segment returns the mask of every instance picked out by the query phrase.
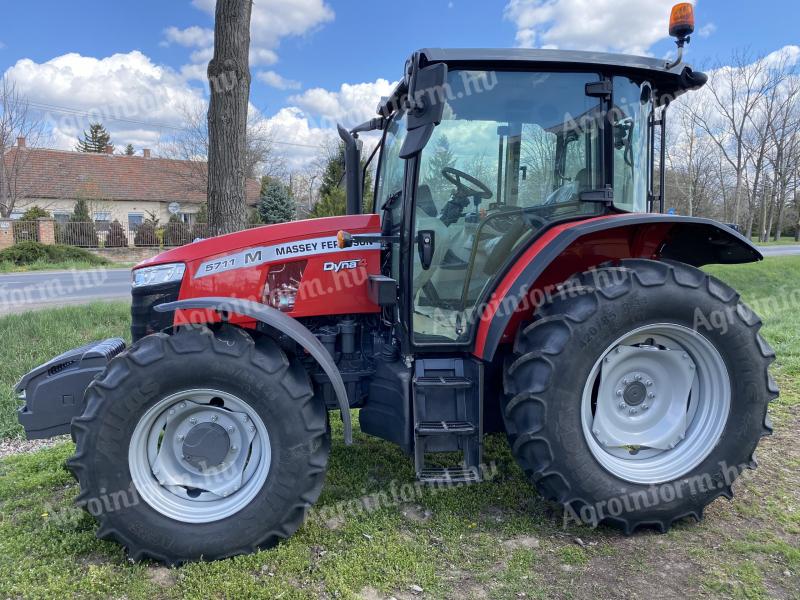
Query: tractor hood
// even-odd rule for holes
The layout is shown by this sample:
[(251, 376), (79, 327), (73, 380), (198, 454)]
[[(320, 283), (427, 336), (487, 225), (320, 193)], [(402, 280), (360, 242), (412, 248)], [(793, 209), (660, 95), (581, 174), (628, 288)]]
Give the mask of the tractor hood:
[[(157, 317), (151, 310), (155, 303), (209, 297), (237, 298), (264, 303), (293, 317), (376, 312), (381, 308), (368, 296), (368, 276), (380, 273), (380, 244), (364, 241), (345, 248), (339, 248), (336, 235), (342, 230), (354, 235), (380, 233), (380, 220), (377, 214), (329, 217), (264, 226), (194, 242), (162, 253), (137, 265), (136, 269), (172, 263), (181, 263), (185, 265), (181, 280), (133, 288), (134, 311), (148, 321), (139, 327), (144, 334), (162, 329), (171, 322), (171, 316)], [(175, 317), (175, 325), (190, 322), (182, 310)], [(160, 317), (170, 321), (153, 325)], [(237, 317), (229, 322), (247, 324)]]
[(379, 216), (372, 214), (339, 216), (305, 220), (263, 226), (198, 241), (179, 247), (171, 249), (138, 264), (134, 269), (162, 264), (181, 262), (186, 263), (189, 268), (200, 261), (229, 255), (238, 251), (258, 247), (269, 246), (321, 237), (335, 236), (339, 230), (345, 230), (351, 233), (379, 233), (380, 227)]

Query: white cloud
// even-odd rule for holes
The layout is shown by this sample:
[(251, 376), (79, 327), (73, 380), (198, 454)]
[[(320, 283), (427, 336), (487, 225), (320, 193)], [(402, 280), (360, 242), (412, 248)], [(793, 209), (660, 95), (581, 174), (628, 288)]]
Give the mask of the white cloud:
[[(270, 65), (276, 63), (278, 59), (276, 52), (282, 38), (305, 35), (335, 18), (334, 11), (322, 0), (260, 0), (252, 5), (250, 34), (251, 38), (250, 65)], [(196, 63), (210, 60), (210, 47), (213, 42), (213, 31), (194, 26), (183, 30), (171, 27), (164, 31), (168, 40), (190, 46), (201, 46), (200, 40), (210, 31), (211, 36), (205, 40), (206, 54), (193, 53), (191, 60)], [(213, 18), (215, 10), (215, 0), (193, 0), (193, 5)]]
[(212, 45), (214, 36), (213, 30), (196, 26), (192, 26), (182, 29), (172, 26), (164, 30), (165, 38), (168, 43), (176, 43), (182, 46), (191, 47), (202, 47)]
[(504, 18), (517, 26), (516, 40), (519, 46), (526, 47), (558, 48), (597, 51), (617, 51), (634, 54), (645, 54), (654, 43), (668, 36), (668, 26), (670, 10), (675, 0), (553, 0), (510, 0), (505, 7)]
[(706, 38), (713, 34), (716, 30), (716, 26), (713, 22), (709, 22), (701, 27), (697, 30), (696, 35), (702, 38)]
[(112, 140), (118, 147), (130, 142), (139, 147), (154, 147), (162, 131), (171, 127), (182, 127), (185, 108), (203, 104), (202, 91), (189, 86), (181, 75), (166, 67), (154, 64), (148, 57), (138, 51), (101, 58), (86, 57), (76, 53), (65, 54), (43, 63), (37, 63), (29, 59), (20, 60), (6, 71), (6, 75), (16, 83), (17, 89), (29, 99), (33, 108), (41, 110), (50, 126), (54, 145), (59, 148), (72, 149), (77, 138), (91, 120), (103, 122), (112, 135)]
[(314, 88), (290, 97), (289, 101), (332, 126), (337, 122), (352, 126), (376, 116), (376, 109), (381, 97), (388, 96), (396, 84), (384, 79), (379, 79), (373, 82), (353, 84), (342, 84), (338, 91), (332, 91), (321, 88)]
[(287, 79), (274, 71), (271, 70), (267, 71), (261, 71), (256, 74), (257, 79), (272, 87), (282, 90), (297, 89), (301, 89), (301, 83), (298, 81)]

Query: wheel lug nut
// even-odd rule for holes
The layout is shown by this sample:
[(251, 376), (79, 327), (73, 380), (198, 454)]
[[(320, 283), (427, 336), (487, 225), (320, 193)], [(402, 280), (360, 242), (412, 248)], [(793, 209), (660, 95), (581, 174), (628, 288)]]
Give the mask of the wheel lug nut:
[(626, 385), (630, 383), (630, 380), (628, 378), (624, 378), (622, 382)]
[(175, 413), (175, 409), (170, 409), (169, 412), (170, 415), (174, 415)]
[(211, 418), (212, 423), (213, 422), (217, 422), (218, 421), (218, 417), (217, 415), (213, 415)]
[(234, 432), (234, 428), (233, 426), (229, 426), (227, 429), (227, 430), (229, 433), (233, 433)]
[(650, 406), (646, 404), (642, 404), (642, 408), (643, 410), (647, 410), (649, 407)]
[(624, 409), (626, 407), (626, 403), (624, 402), (620, 402), (618, 405), (618, 406), (620, 409)]
[(634, 377), (635, 380), (638, 381), (642, 379), (642, 378), (640, 374), (636, 374)]
[(186, 403), (185, 402), (181, 402), (179, 406), (180, 408), (184, 408), (186, 407)]
[(196, 424), (197, 422), (197, 418), (195, 417), (191, 417), (190, 419), (190, 423), (192, 424)]
[(623, 395), (623, 391), (620, 389), (616, 390), (616, 396), (621, 396)]
[(637, 409), (632, 407), (629, 411), (629, 414), (633, 415), (637, 413)]
[(653, 385), (653, 382), (649, 380), (646, 382), (646, 386), (650, 387), (651, 386)]
[(177, 436), (177, 440), (179, 441), (183, 441), (185, 438), (185, 436), (181, 434)]
[(238, 450), (239, 449), (235, 446), (232, 446), (230, 449), (231, 452), (234, 452)]
[(651, 393), (648, 393), (648, 398), (652, 399), (655, 398), (655, 394), (653, 392), (649, 392)]

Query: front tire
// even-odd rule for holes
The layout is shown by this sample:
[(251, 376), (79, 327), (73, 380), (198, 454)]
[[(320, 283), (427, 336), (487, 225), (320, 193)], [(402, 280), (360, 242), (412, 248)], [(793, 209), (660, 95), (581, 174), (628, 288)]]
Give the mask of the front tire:
[(755, 468), (754, 450), (760, 438), (772, 432), (766, 406), (779, 392), (767, 369), (775, 354), (758, 333), (761, 322), (730, 287), (699, 270), (681, 263), (633, 259), (576, 276), (537, 311), (533, 322), (520, 329), (506, 367), (503, 415), (514, 456), (544, 496), (565, 506), (565, 521), (613, 524), (629, 534), (642, 525), (665, 531), (676, 521), (689, 515), (700, 521), (705, 506), (718, 496), (732, 497), (731, 484), (744, 467)]
[(325, 407), (313, 398), (310, 380), (299, 362), (289, 358), (270, 338), (255, 339), (239, 328), (224, 326), (213, 332), (205, 327), (182, 330), (172, 336), (157, 334), (147, 336), (114, 360), (86, 391), (87, 407), (83, 415), (73, 420), (72, 431), (77, 451), (67, 464), (81, 485), (77, 503), (98, 519), (98, 537), (114, 540), (126, 547), (132, 559), (152, 558), (171, 565), (198, 559), (218, 559), (272, 546), (293, 533), (302, 523), (307, 510), (318, 498), (325, 477), (330, 441)]

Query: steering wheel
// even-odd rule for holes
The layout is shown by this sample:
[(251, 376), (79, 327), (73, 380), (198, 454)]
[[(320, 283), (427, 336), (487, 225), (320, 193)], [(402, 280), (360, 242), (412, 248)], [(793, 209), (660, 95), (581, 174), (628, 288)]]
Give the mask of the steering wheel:
[[(490, 199), (493, 195), (490, 189), (482, 182), (476, 178), (464, 172), (452, 167), (446, 167), (441, 170), (443, 177), (457, 188), (457, 195), (472, 197), (478, 199)], [(475, 187), (470, 187), (464, 184), (463, 181), (470, 183)]]

